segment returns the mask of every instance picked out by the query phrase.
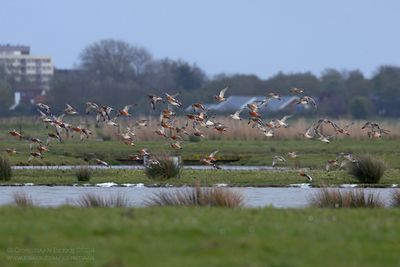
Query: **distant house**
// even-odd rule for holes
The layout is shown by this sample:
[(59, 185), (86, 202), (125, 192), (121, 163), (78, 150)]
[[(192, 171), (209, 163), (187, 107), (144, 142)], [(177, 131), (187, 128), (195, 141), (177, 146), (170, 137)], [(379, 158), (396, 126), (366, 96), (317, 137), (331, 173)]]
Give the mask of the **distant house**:
[[(204, 104), (208, 110), (212, 110), (218, 112), (233, 112), (246, 107), (248, 103), (249, 104), (254, 102), (261, 101), (265, 100), (265, 96), (229, 96), (226, 101), (216, 104)], [(271, 99), (268, 103), (268, 105), (262, 107), (261, 111), (279, 112), (292, 106), (292, 112), (295, 112), (304, 107), (296, 107), (298, 106), (293, 104), (299, 99), (297, 96), (281, 96), (280, 100), (276, 99)], [(190, 106), (186, 108), (186, 111), (190, 111), (192, 108)]]

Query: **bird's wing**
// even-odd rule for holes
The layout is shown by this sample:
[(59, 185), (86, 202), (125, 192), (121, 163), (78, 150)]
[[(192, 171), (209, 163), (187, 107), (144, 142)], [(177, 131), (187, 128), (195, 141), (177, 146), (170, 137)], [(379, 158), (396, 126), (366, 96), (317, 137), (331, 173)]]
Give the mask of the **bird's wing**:
[(126, 105), (125, 107), (124, 105), (123, 111), (128, 112), (129, 110), (133, 105)]
[(284, 116), (281, 120), (283, 123), (285, 123), (287, 119), (291, 118), (293, 115), (288, 115)]
[(244, 109), (241, 109), (237, 111), (234, 113), (234, 116), (239, 116), (240, 114), (243, 110)]
[(40, 113), (42, 119), (43, 118), (47, 118), (47, 115), (40, 110), (38, 109), (37, 111)]
[(57, 119), (58, 121), (62, 121), (63, 117), (64, 119), (65, 114), (61, 114), (61, 115), (57, 117)]
[(179, 94), (180, 96), (180, 92), (177, 93), (173, 95), (170, 95), (174, 98), (178, 96)]
[(307, 98), (310, 103), (311, 101), (311, 104), (315, 107), (313, 108), (317, 108), (317, 106), (316, 101), (311, 97), (309, 97)]
[(213, 152), (208, 156), (211, 157), (215, 157), (215, 155), (220, 151), (217, 150)]
[(228, 86), (224, 88), (220, 91), (219, 96), (219, 97), (223, 98), (225, 94), (225, 93), (228, 89), (229, 87)]

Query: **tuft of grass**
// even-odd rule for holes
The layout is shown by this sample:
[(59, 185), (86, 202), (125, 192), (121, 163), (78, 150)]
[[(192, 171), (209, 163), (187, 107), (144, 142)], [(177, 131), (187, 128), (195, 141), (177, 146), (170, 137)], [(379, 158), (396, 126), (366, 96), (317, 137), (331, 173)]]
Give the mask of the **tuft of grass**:
[(385, 206), (383, 202), (379, 197), (380, 196), (372, 193), (367, 193), (362, 189), (358, 189), (346, 191), (340, 191), (339, 189), (335, 189), (321, 188), (318, 193), (314, 194), (311, 198), (310, 201), (311, 206), (315, 207), (324, 208), (377, 208)]
[(78, 181), (89, 181), (91, 177), (93, 172), (89, 167), (85, 166), (80, 166), (76, 171), (76, 176)]
[(356, 162), (350, 165), (348, 170), (349, 174), (355, 177), (359, 182), (364, 183), (378, 183), (382, 177), (386, 169), (386, 166), (383, 160), (375, 158), (369, 154), (361, 155), (356, 158)]
[(189, 138), (189, 142), (200, 142), (201, 141), (201, 137), (193, 135), (190, 135)]
[(396, 189), (392, 191), (391, 195), (391, 199), (390, 203), (391, 207), (393, 207), (400, 208), (400, 189)]
[(7, 156), (0, 155), (0, 180), (7, 181), (8, 181), (11, 179), (12, 175), (12, 171), (10, 162)]
[(32, 198), (29, 196), (24, 192), (14, 192), (13, 195), (13, 201), (16, 206), (21, 207), (30, 207), (34, 206)]
[(244, 205), (244, 196), (240, 192), (225, 188), (215, 187), (217, 188), (202, 188), (197, 185), (196, 187), (192, 188), (176, 190), (160, 191), (156, 193), (145, 203), (149, 206), (196, 206), (219, 207), (224, 207), (233, 208), (240, 207)]
[(155, 179), (166, 180), (172, 178), (180, 178), (182, 167), (179, 161), (178, 162), (174, 160), (174, 158), (165, 154), (163, 154), (153, 157), (154, 160), (158, 161), (158, 164), (150, 164), (145, 167), (145, 173), (147, 177), (151, 179)]
[(90, 193), (86, 193), (77, 200), (76, 203), (78, 206), (86, 208), (108, 207), (126, 207), (128, 203), (126, 198), (123, 194), (109, 195), (108, 197), (94, 194)]

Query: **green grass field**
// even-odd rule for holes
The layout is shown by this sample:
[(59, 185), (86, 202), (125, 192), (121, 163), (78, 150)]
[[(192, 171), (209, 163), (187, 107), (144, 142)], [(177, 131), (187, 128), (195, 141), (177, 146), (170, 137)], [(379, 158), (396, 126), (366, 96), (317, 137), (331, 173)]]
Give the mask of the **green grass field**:
[[(11, 181), (1, 181), (0, 184), (30, 183), (39, 184), (65, 185), (89, 183), (94, 184), (108, 182), (114, 182), (119, 184), (130, 183), (142, 183), (146, 185), (174, 185), (178, 186), (183, 185), (193, 185), (197, 182), (204, 186), (209, 186), (214, 184), (223, 183), (233, 186), (286, 186), (290, 184), (309, 182), (299, 175), (298, 171), (284, 171), (280, 172), (262, 171), (250, 171), (192, 170), (184, 170), (180, 178), (172, 178), (164, 181), (158, 180), (153, 180), (146, 177), (143, 170), (101, 170), (95, 170), (91, 179), (89, 182), (78, 182), (74, 170), (15, 170)], [(357, 180), (350, 176), (345, 171), (336, 171), (328, 172), (320, 170), (313, 170), (308, 172), (314, 179), (311, 185), (318, 186), (322, 186), (343, 184), (350, 183), (358, 183)], [(400, 170), (391, 169), (386, 172), (379, 184), (374, 186), (389, 186), (400, 183)], [(375, 185), (368, 185), (369, 187)]]
[[(172, 150), (165, 141), (138, 141), (134, 147), (125, 145), (117, 141), (99, 141), (92, 139), (82, 142), (75, 140), (67, 140), (63, 143), (52, 142), (49, 147), (50, 151), (44, 155), (44, 159), (35, 159), (29, 164), (28, 159), (30, 151), (28, 142), (18, 140), (6, 134), (9, 129), (18, 128), (19, 120), (0, 125), (0, 131), (5, 132), (0, 138), (0, 152), (8, 148), (17, 148), (18, 154), (10, 157), (11, 165), (79, 165), (94, 164), (94, 158), (100, 158), (113, 165), (130, 164), (121, 160), (127, 159), (129, 155), (135, 155), (140, 148), (147, 148), (149, 152), (154, 154), (166, 152), (175, 155), (180, 155), (186, 164), (199, 164), (199, 159), (218, 149), (217, 164), (240, 165), (271, 165), (273, 155), (279, 155), (286, 156), (286, 152), (295, 151), (300, 155), (298, 159), (292, 160), (287, 158), (287, 162), (279, 165), (297, 169), (303, 167), (312, 168), (310, 174), (315, 178), (314, 185), (329, 184), (354, 183), (356, 181), (344, 171), (335, 171), (328, 173), (324, 171), (326, 161), (335, 158), (338, 152), (348, 152), (358, 155), (369, 153), (384, 160), (389, 169), (380, 183), (385, 184), (399, 183), (400, 179), (399, 171), (400, 167), (400, 142), (396, 139), (371, 140), (367, 139), (343, 139), (333, 140), (329, 145), (316, 140), (292, 139), (273, 139), (240, 141), (236, 140), (213, 140), (205, 139), (199, 142), (183, 141), (183, 149), (179, 151)], [(237, 171), (233, 172), (213, 171), (193, 171), (185, 170), (181, 179), (170, 179), (167, 183), (177, 185), (192, 184), (197, 180), (206, 185), (217, 183), (227, 183), (231, 185), (276, 186), (306, 182), (299, 176), (297, 171), (282, 172), (255, 172)], [(48, 184), (71, 184), (77, 182), (73, 171), (16, 171), (11, 183), (23, 183), (28, 182)], [(106, 182), (155, 184), (160, 182), (149, 180), (142, 171), (96, 171), (90, 183)], [(35, 134), (39, 136), (45, 136), (48, 131), (38, 122), (32, 123), (32, 119), (22, 120), (24, 132), (27, 136)]]
[(196, 208), (83, 209), (66, 207), (54, 209), (1, 207), (0, 212), (1, 221), (0, 228), (0, 266), (161, 266), (167, 267), (188, 266), (315, 266), (398, 266), (400, 262), (398, 241), (400, 237), (400, 210), (390, 209), (344, 209), (340, 210), (326, 209), (242, 209)]
[[(150, 153), (169, 152), (175, 155), (181, 155), (184, 160), (192, 160), (196, 162), (216, 149), (220, 151), (217, 155), (217, 159), (237, 160), (229, 164), (238, 165), (271, 165), (273, 155), (285, 155), (290, 151), (296, 151), (299, 155), (298, 160), (288, 160), (287, 166), (323, 168), (328, 159), (334, 159), (337, 153), (344, 152), (350, 152), (356, 155), (370, 153), (385, 160), (390, 168), (400, 168), (400, 142), (396, 140), (353, 140), (349, 139), (335, 140), (328, 144), (313, 140), (278, 140), (270, 139), (263, 141), (236, 141), (206, 140), (199, 142), (184, 142), (182, 151), (173, 151), (165, 142), (148, 141), (138, 142), (136, 147), (128, 146), (116, 141), (98, 141), (90, 140), (85, 142), (73, 141), (67, 141), (63, 143), (50, 143), (50, 152), (46, 153), (44, 160), (34, 160), (33, 165), (77, 165), (89, 162), (93, 163), (93, 158), (100, 158), (112, 164), (123, 164), (117, 159), (127, 159), (128, 155), (136, 154), (138, 149), (147, 148)], [(0, 151), (8, 147), (14, 147), (19, 151), (17, 155), (10, 157), (13, 165), (28, 165), (29, 147), (27, 142), (14, 139), (7, 138), (0, 141)]]

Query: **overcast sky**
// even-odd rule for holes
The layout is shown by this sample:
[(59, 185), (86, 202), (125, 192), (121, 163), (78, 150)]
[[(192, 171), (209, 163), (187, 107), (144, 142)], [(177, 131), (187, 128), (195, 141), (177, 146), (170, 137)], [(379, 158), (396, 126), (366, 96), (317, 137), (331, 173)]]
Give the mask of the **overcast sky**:
[(230, 74), (239, 73), (254, 74), (266, 79), (279, 71), (290, 72), (298, 72), (311, 71), (318, 75), (326, 68), (347, 69), (359, 69), (369, 77), (379, 65), (387, 64), (400, 66), (400, 0), (339, 0), (332, 1), (310, 0), (278, 0), (274, 1), (248, 0), (147, 0), (140, 1), (126, 0), (67, 0), (63, 1), (47, 0), (34, 1), (22, 0), (2, 0), (0, 4), (0, 14), (1, 20), (0, 43), (22, 44), (29, 45), (33, 54), (51, 55), (57, 68), (72, 68), (79, 60), (79, 54), (86, 45), (104, 38), (116, 38), (147, 48), (155, 58), (163, 58), (182, 59), (191, 63), (195, 63), (210, 75), (224, 72)]

